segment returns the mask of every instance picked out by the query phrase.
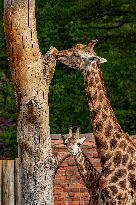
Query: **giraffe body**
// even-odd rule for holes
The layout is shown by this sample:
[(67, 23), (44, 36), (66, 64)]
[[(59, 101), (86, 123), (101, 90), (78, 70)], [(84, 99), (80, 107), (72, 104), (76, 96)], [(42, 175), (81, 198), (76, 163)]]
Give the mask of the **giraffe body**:
[(59, 60), (70, 67), (80, 69), (83, 73), (84, 77), (85, 87), (88, 99), (88, 104), (93, 126), (93, 131), (97, 148), (98, 154), (100, 158), (102, 169), (101, 176), (97, 182), (97, 186), (92, 187), (92, 194), (94, 198), (94, 201), (89, 203), (94, 205), (96, 200), (96, 205), (136, 205), (136, 147), (132, 141), (129, 137), (122, 129), (118, 123), (109, 101), (107, 97), (106, 91), (104, 86), (104, 82), (100, 68), (100, 65), (104, 60), (96, 55), (93, 48), (97, 41), (92, 41), (88, 46), (80, 45), (80, 44), (71, 49), (66, 50), (59, 53)]

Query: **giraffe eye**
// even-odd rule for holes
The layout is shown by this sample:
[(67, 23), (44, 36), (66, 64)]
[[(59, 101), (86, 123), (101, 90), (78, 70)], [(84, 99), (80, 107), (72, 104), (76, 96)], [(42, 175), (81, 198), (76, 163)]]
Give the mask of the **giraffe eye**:
[(74, 56), (76, 57), (80, 57), (79, 56), (78, 52), (74, 52)]
[(97, 58), (95, 57), (91, 57), (87, 60), (92, 61), (93, 61)]

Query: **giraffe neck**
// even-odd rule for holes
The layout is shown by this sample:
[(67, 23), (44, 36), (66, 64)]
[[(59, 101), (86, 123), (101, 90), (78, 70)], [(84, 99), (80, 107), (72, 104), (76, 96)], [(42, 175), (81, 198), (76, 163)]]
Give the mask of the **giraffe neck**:
[[(75, 155), (74, 156), (75, 161), (78, 168), (78, 170), (82, 179), (84, 182), (90, 194), (91, 194), (92, 187), (93, 187), (95, 183), (99, 181), (100, 177), (100, 175), (97, 171), (93, 165), (90, 161), (88, 157), (83, 153), (81, 149), (79, 149), (78, 153)], [(95, 188), (98, 189), (98, 187)]]
[(118, 123), (109, 101), (107, 97), (106, 90), (105, 90), (103, 77), (101, 71), (97, 62), (96, 62), (92, 64), (91, 64), (89, 68), (88, 66), (83, 70), (85, 70), (84, 74), (85, 86), (88, 98), (88, 102), (90, 114), (91, 116), (94, 135), (98, 152), (100, 158), (105, 157), (107, 153), (108, 154), (112, 155), (112, 153), (116, 147), (117, 147), (121, 140), (122, 136), (126, 135), (123, 131)]

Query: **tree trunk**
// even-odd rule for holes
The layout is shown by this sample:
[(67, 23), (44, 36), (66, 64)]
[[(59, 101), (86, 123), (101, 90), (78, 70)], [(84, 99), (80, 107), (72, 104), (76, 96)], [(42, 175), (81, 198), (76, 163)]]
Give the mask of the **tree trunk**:
[[(19, 146), (19, 151), (18, 149), (19, 156), (20, 178), (20, 186), (21, 191), (20, 200), (21, 205), (53, 205), (53, 182), (55, 171), (55, 160), (52, 154), (49, 124), (49, 119), (48, 96), (50, 79), (48, 79), (49, 73), (54, 73), (47, 70), (53, 65), (48, 65), (48, 60), (50, 63), (50, 58), (47, 58), (47, 62), (44, 61), (39, 50), (36, 28), (35, 11), (35, 0), (5, 0), (4, 7), (4, 22), (6, 38), (10, 67), (16, 92), (17, 116), (17, 134)], [(51, 69), (53, 70), (55, 66), (55, 63)]]

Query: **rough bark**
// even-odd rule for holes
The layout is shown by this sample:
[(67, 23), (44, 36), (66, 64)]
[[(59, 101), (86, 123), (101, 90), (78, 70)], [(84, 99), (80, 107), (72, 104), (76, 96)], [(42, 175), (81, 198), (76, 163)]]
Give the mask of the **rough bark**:
[(49, 115), (48, 98), (49, 86), (55, 69), (56, 61), (55, 57), (57, 50), (52, 48), (43, 58), (39, 49), (36, 29), (35, 10), (35, 0), (5, 0), (4, 5), (4, 24), (10, 67), (16, 92), (17, 116), (17, 135), (19, 146), (18, 154), (19, 152), (20, 191), (20, 205), (53, 205), (53, 180), (57, 169), (58, 161), (54, 157), (52, 153), (51, 144), (49, 122)]

